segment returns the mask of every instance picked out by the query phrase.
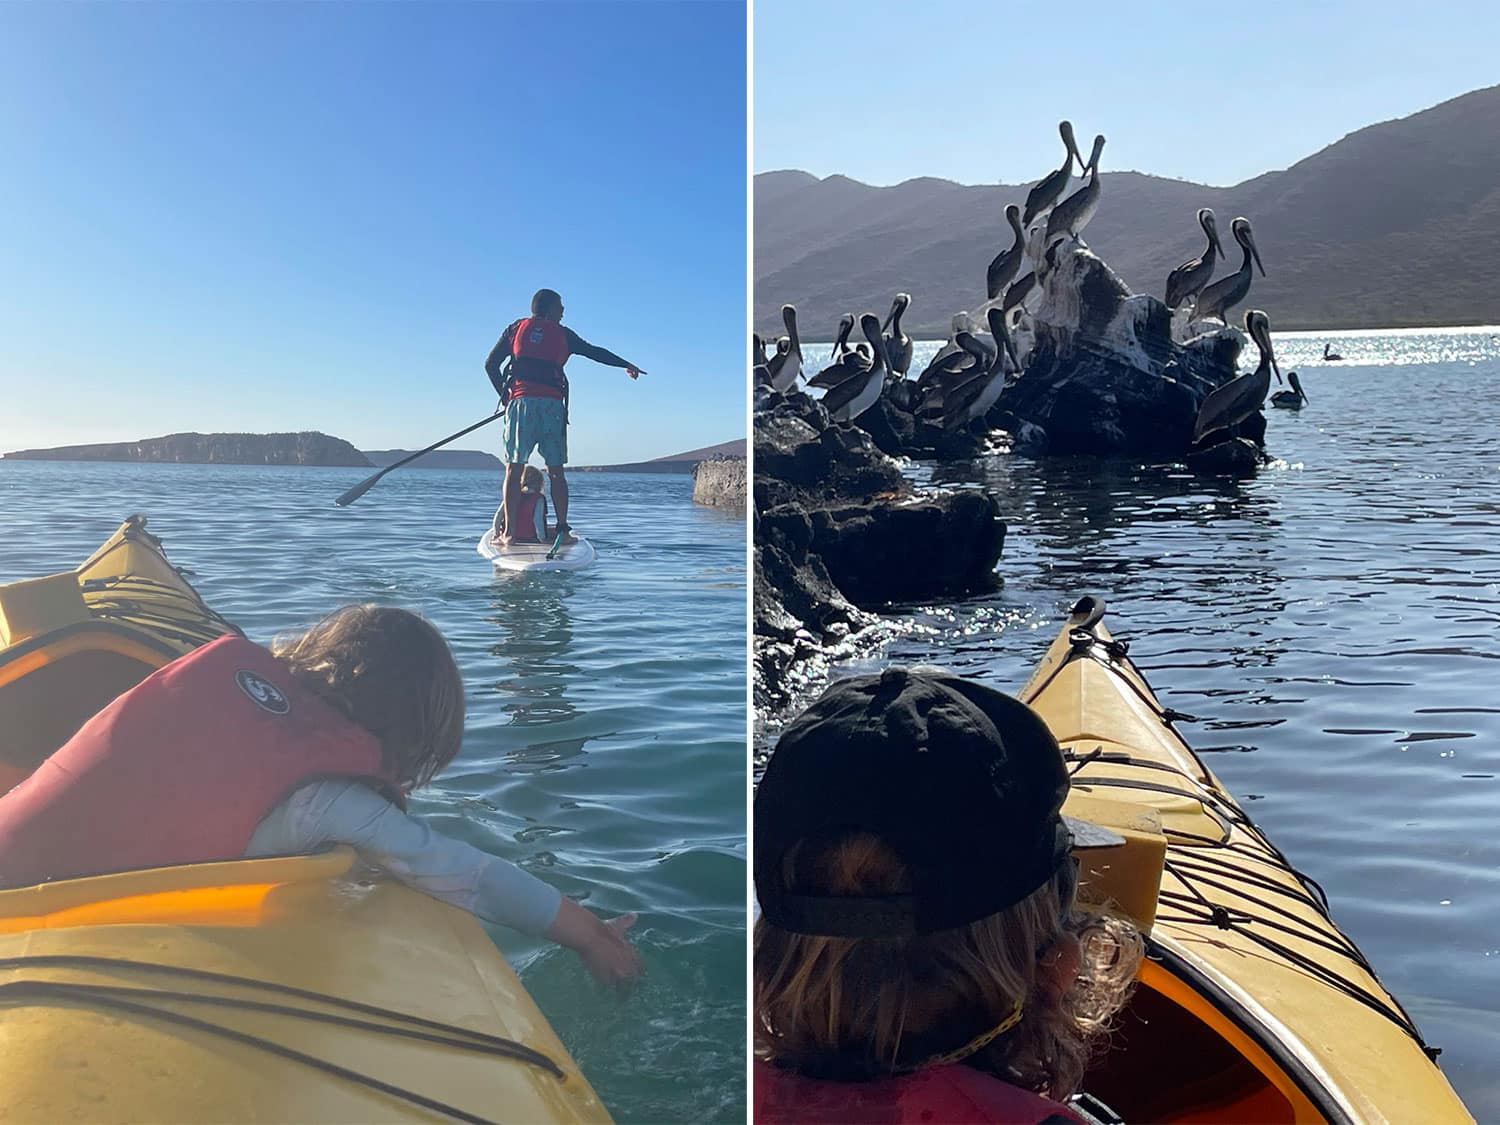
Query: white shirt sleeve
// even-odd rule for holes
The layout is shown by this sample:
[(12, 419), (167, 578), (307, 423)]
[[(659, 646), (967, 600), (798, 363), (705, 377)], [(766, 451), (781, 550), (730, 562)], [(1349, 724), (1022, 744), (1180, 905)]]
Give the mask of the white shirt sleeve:
[(543, 937), (556, 918), (562, 896), (558, 890), (506, 860), (442, 834), (403, 811), (368, 786), (353, 780), (317, 780), (296, 790), (259, 823), (244, 854), (248, 858), (309, 852), (330, 844), (352, 845), (363, 859), (384, 868), (404, 883), (490, 921)]

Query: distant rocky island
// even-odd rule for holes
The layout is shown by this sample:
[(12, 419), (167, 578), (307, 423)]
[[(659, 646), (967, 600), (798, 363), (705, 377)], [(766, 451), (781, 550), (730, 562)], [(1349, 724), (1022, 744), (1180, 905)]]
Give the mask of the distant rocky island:
[[(409, 468), (476, 470), (499, 471), (504, 465), (494, 454), (480, 450), (436, 450), (411, 463)], [(402, 449), (367, 451), (363, 453), (376, 468), (384, 468), (417, 451)]]
[(747, 439), (737, 439), (710, 446), (674, 454), (644, 462), (597, 466), (570, 466), (570, 471), (591, 472), (612, 472), (692, 474), (698, 463), (729, 458), (746, 458)]
[(373, 467), (370, 458), (343, 439), (315, 432), (260, 434), (238, 433), (182, 433), (130, 442), (92, 444), (7, 452), (5, 459), (27, 460), (160, 462), (195, 464), (286, 465), (312, 466)]
[[(184, 433), (127, 442), (92, 444), (8, 452), (3, 457), (15, 460), (165, 462), (192, 464), (286, 465), (384, 468), (416, 451), (400, 449), (361, 451), (345, 440), (315, 431), (275, 434), (221, 433), (214, 434)], [(600, 472), (639, 472), (691, 474), (699, 462), (745, 456), (746, 439), (739, 439), (644, 462), (601, 466), (569, 466), (573, 471)], [(499, 471), (502, 463), (492, 454), (478, 450), (437, 450), (411, 463), (412, 468)]]

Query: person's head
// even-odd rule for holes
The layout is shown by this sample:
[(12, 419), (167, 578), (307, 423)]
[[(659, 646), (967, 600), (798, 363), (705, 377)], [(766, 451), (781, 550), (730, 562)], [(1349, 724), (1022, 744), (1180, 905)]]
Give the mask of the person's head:
[(564, 310), (562, 300), (558, 292), (547, 288), (543, 288), (536, 291), (531, 302), (531, 311), (533, 315), (556, 321), (561, 321)]
[(523, 470), (521, 480), (521, 485), (524, 490), (539, 491), (543, 488), (544, 478), (540, 469), (533, 465), (528, 464)]
[(460, 748), (464, 725), (464, 690), (461, 676), (448, 645), (437, 629), (420, 615), (396, 608), (366, 604), (345, 606), (324, 618), (300, 636), (278, 639), (271, 649), (296, 679), (379, 739), (386, 764), (407, 790), (430, 782), (452, 759)]
[(943, 672), (895, 669), (839, 681), (785, 730), (756, 793), (754, 874), (762, 915), (756, 926), (754, 956), (756, 1053), (812, 1077), (861, 1079), (901, 1073), (959, 1060), (1053, 1097), (1067, 1097), (1081, 1080), (1091, 1041), (1125, 1000), (1140, 954), (1140, 937), (1129, 924), (1078, 910), (1072, 835), (1102, 831), (1061, 817), (1069, 777), (1058, 745), (1036, 713), (1008, 696)]

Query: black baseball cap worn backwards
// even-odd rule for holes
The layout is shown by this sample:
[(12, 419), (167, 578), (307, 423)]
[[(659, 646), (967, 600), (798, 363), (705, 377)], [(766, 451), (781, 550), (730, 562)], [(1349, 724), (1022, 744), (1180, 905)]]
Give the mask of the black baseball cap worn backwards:
[[(769, 923), (790, 932), (845, 937), (897, 937), (952, 929), (988, 917), (1028, 897), (1055, 875), (1075, 845), (1107, 846), (1124, 842), (1106, 830), (1060, 815), (1070, 780), (1057, 742), (1037, 713), (1011, 696), (940, 670), (890, 667), (880, 673), (839, 680), (785, 729), (767, 766), (755, 798), (754, 870), (758, 901)], [(785, 887), (780, 868), (789, 849), (804, 841), (829, 843), (851, 832), (869, 832), (894, 850), (913, 873), (910, 894), (874, 897), (836, 895)]]

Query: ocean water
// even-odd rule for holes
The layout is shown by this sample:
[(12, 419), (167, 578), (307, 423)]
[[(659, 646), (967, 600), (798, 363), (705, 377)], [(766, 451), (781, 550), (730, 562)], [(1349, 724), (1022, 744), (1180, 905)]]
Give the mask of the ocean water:
[[(954, 603), (893, 607), (887, 616), (903, 631), (881, 654), (844, 672), (891, 661), (940, 663), (1013, 690), (1022, 684), (1079, 594), (1106, 597), (1111, 630), (1131, 641), (1131, 652), (1167, 705), (1199, 717), (1181, 731), (1292, 860), (1327, 889), (1336, 921), (1357, 940), (1442, 1056), (1445, 1072), (1480, 1122), (1500, 1119), (1500, 584), (1500, 328), (1332, 334), (1272, 333), (1282, 371), (1297, 370), (1311, 403), (1299, 413), (1268, 408), (1267, 447), (1278, 461), (1248, 481), (1199, 476), (1178, 468), (1068, 459), (993, 458), (974, 463), (910, 466), (915, 480), (991, 490), (1009, 526), (998, 592)], [(918, 344), (912, 370), (919, 371), (940, 345)], [(1325, 341), (1345, 360), (1321, 362)]]
[(687, 476), (573, 473), (572, 520), (600, 551), (595, 565), (575, 573), (499, 577), (474, 548), (497, 503), (498, 478), (483, 472), (399, 470), (346, 510), (332, 500), (371, 470), (20, 462), (0, 461), (0, 582), (71, 569), (137, 510), (210, 604), (262, 643), (350, 601), (375, 600), (425, 612), (448, 636), (466, 680), (468, 725), (461, 756), (412, 806), (442, 830), (520, 863), (605, 915), (639, 912), (633, 936), (647, 967), (646, 979), (625, 999), (595, 986), (573, 953), (496, 929), (493, 933), (611, 1111), (624, 1123), (745, 1120), (745, 521), (693, 503)]

